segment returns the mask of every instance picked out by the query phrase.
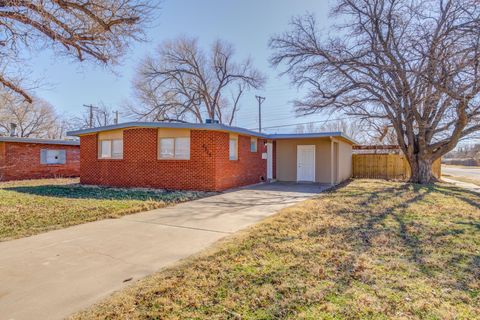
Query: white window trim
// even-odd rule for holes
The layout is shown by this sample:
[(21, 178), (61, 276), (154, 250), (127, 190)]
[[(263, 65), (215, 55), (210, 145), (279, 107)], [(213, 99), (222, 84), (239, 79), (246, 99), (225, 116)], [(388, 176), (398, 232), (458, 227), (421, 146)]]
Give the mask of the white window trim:
[[(158, 145), (158, 160), (190, 160), (191, 152), (191, 138), (188, 136), (182, 136), (180, 137), (163, 137), (159, 138)], [(188, 139), (188, 155), (185, 157), (179, 157), (177, 154), (177, 143), (178, 139)], [(162, 156), (161, 147), (161, 143), (163, 139), (168, 140), (173, 140), (173, 149), (172, 156)]]
[[(99, 140), (98, 147), (99, 148), (98, 153), (98, 158), (101, 159), (123, 159), (123, 139), (101, 139), (103, 140)], [(113, 154), (113, 145), (114, 141), (121, 141), (122, 145), (122, 150), (121, 154)], [(104, 151), (102, 147), (103, 142), (108, 142), (110, 143), (109, 148), (110, 148), (108, 156), (103, 156), (103, 151)]]

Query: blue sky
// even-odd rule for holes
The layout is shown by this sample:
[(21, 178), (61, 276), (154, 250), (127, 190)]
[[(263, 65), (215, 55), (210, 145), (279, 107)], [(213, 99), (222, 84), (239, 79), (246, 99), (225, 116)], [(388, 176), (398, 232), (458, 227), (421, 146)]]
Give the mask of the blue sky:
[[(253, 59), (255, 66), (267, 75), (268, 79), (265, 90), (248, 92), (245, 96), (235, 125), (253, 129), (258, 126), (257, 105), (254, 94), (261, 94), (267, 98), (263, 105), (262, 126), (266, 127), (320, 120), (320, 115), (295, 118), (290, 101), (298, 96), (297, 90), (291, 88), (287, 77), (278, 78), (279, 70), (273, 69), (269, 64), (268, 59), (271, 53), (267, 45), (269, 39), (273, 34), (282, 32), (288, 29), (288, 23), (291, 17), (313, 11), (319, 19), (320, 24), (326, 25), (330, 2), (326, 0), (237, 0), (164, 0), (152, 26), (147, 31), (148, 43), (134, 43), (130, 52), (124, 57), (121, 65), (114, 67), (113, 71), (97, 65), (76, 63), (68, 59), (57, 58), (51, 51), (44, 50), (31, 59), (29, 64), (34, 78), (41, 78), (50, 85), (37, 89), (36, 93), (54, 105), (59, 112), (72, 117), (84, 111), (82, 104), (97, 104), (102, 102), (115, 109), (119, 108), (121, 102), (131, 95), (131, 82), (135, 68), (144, 56), (155, 49), (161, 41), (183, 35), (198, 37), (203, 46), (208, 46), (213, 40), (220, 38), (231, 42), (236, 47), (236, 58), (240, 60), (249, 56)], [(293, 126), (279, 129), (271, 128), (270, 131), (288, 131), (295, 130)]]

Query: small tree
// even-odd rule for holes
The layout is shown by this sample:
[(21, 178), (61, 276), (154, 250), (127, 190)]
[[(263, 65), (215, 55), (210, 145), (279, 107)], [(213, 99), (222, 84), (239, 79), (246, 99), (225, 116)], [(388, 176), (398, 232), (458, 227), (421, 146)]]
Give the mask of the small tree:
[(304, 99), (296, 102), (296, 107), (303, 111), (328, 110), (338, 110), (357, 117), (374, 121), (387, 122), (395, 131), (398, 143), (405, 154), (412, 169), (411, 182), (428, 183), (435, 180), (431, 170), (433, 162), (454, 148), (458, 140), (480, 130), (480, 5), (474, 0), (339, 0), (331, 13), (342, 23), (333, 27), (332, 33), (319, 32), (313, 15), (292, 19), (292, 30), (271, 39), (271, 46), (275, 51), (271, 62), (276, 66), (286, 63), (286, 71), (292, 78), (294, 84), (308, 88), (308, 92)]
[(19, 70), (22, 63), (22, 51), (32, 48), (52, 47), (57, 53), (72, 56), (81, 61), (88, 59), (105, 63), (115, 63), (119, 56), (123, 54), (128, 46), (129, 40), (138, 40), (142, 38), (142, 27), (153, 7), (148, 0), (98, 0), (80, 1), (50, 0), (40, 1), (6, 0), (1, 2), (0, 19), (1, 42), (0, 57), (0, 82), (5, 87), (20, 95), (28, 102), (32, 102), (32, 97), (22, 86), (19, 79), (14, 75)]
[(250, 59), (238, 63), (233, 61), (234, 50), (232, 45), (220, 40), (215, 41), (207, 54), (198, 45), (198, 40), (194, 38), (179, 38), (172, 41), (168, 41), (160, 45), (154, 56), (147, 56), (139, 67), (134, 84), (135, 93), (140, 102), (140, 106), (127, 105), (127, 112), (139, 119), (146, 119), (155, 121), (176, 120), (184, 121), (192, 118), (198, 122), (203, 122), (204, 117), (218, 120), (222, 123), (232, 124), (242, 96), (248, 90), (261, 88), (264, 82), (264, 76), (254, 68)]

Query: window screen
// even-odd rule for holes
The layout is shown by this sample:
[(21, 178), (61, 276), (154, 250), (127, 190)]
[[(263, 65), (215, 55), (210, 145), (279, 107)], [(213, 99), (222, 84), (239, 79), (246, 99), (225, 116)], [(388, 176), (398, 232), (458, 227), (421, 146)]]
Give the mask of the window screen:
[(175, 154), (174, 150), (175, 146), (174, 139), (172, 138), (164, 138), (160, 139), (160, 158), (165, 159), (169, 159), (174, 158), (174, 154)]
[(160, 138), (160, 154), (159, 159), (179, 159), (186, 160), (190, 159), (190, 137), (179, 137), (177, 138)]
[(117, 139), (113, 140), (101, 140), (99, 145), (100, 149), (100, 150), (99, 154), (100, 158), (111, 159), (119, 159), (123, 158), (123, 140), (121, 139)]
[(120, 158), (123, 157), (123, 140), (119, 140), (112, 140), (112, 156), (116, 158)]
[(232, 160), (237, 160), (238, 156), (238, 140), (234, 138), (230, 138), (229, 145), (229, 159)]
[(111, 149), (112, 141), (110, 140), (103, 140), (100, 145), (101, 147), (101, 153), (100, 151), (101, 158), (111, 158), (112, 154)]
[(189, 159), (190, 157), (190, 138), (175, 138), (175, 158), (178, 159)]
[(253, 152), (257, 152), (257, 138), (251, 138), (250, 145), (250, 151)]

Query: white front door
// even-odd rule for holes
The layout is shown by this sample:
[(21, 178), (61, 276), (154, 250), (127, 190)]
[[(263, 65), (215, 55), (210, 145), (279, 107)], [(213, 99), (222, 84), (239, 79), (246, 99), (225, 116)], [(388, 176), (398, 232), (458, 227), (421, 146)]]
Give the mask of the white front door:
[(297, 181), (315, 182), (315, 145), (297, 145)]
[(267, 143), (267, 179), (273, 179), (273, 144), (271, 143)]

